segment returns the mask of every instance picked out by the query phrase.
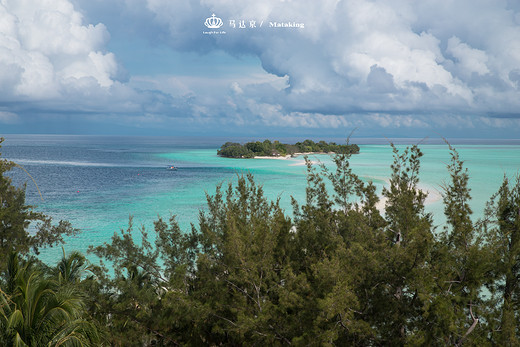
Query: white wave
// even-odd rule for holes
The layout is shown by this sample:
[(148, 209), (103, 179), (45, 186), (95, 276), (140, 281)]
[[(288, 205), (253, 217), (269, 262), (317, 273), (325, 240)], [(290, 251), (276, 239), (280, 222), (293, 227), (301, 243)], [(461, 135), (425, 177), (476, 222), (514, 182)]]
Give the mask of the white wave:
[(77, 166), (100, 167), (108, 167), (121, 166), (116, 164), (104, 163), (89, 162), (75, 161), (70, 161), (48, 160), (42, 160), (20, 159), (6, 159), (21, 165), (46, 165), (69, 166)]

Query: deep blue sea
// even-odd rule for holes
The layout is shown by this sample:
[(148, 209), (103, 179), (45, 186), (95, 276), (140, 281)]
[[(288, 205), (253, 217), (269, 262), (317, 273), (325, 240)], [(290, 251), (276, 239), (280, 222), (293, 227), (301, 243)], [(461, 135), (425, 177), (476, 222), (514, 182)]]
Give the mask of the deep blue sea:
[[(240, 174), (252, 171), (258, 183), (263, 185), (267, 197), (274, 199), (279, 198), (287, 213), (291, 213), (290, 196), (303, 203), (306, 183), (305, 168), (302, 157), (287, 160), (267, 159), (244, 160), (217, 157), (216, 150), (226, 141), (244, 142), (264, 139), (188, 137), (167, 138), (163, 137), (128, 137), (41, 135), (4, 135), (5, 139), (1, 149), (2, 156), (24, 167), (34, 179), (36, 185), (22, 169), (16, 168), (9, 174), (16, 185), (26, 184), (27, 203), (57, 220), (69, 220), (82, 234), (67, 239), (66, 250), (76, 249), (84, 252), (89, 245), (97, 245), (109, 240), (113, 233), (128, 226), (129, 216), (133, 216), (134, 227), (143, 226), (150, 231), (158, 215), (167, 218), (172, 214), (176, 215), (182, 228), (187, 229), (190, 223), (197, 223), (199, 210), (205, 207), (206, 193), (213, 194), (217, 184), (232, 182)], [(455, 140), (451, 143), (456, 147), (469, 170), (473, 198), (472, 203), (476, 218), (481, 216), (485, 203), (498, 188), (505, 174), (511, 177), (520, 172), (520, 140)], [(428, 191), (427, 210), (435, 214), (435, 221), (441, 228), (443, 222), (442, 211), (441, 186), (448, 178), (446, 167), (450, 157), (447, 145), (441, 140), (393, 139), (401, 150), (408, 144), (422, 142), (421, 148), (424, 153), (421, 175), (421, 188)], [(389, 176), (392, 153), (388, 139), (354, 139), (350, 142), (360, 144), (361, 153), (352, 157), (351, 164), (355, 172), (366, 180), (374, 180), (380, 192)], [(43, 251), (42, 258), (52, 263), (62, 251), (55, 248)], [(331, 164), (327, 155), (316, 155), (310, 159)], [(284, 143), (293, 143), (304, 139), (276, 138)], [(179, 168), (175, 171), (167, 169), (172, 164)], [(323, 139), (340, 143), (343, 139)]]

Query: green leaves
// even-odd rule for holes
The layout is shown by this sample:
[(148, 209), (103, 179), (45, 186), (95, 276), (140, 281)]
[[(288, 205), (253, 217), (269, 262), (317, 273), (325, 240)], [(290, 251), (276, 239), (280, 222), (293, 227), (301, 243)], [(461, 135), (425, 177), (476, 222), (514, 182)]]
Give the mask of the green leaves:
[(519, 316), (520, 300), (520, 175), (511, 180), (505, 177), (501, 186), (498, 191), (491, 199), (486, 208), (486, 219), (484, 224), (487, 246), (493, 266), (490, 271), (491, 277), (486, 284), (496, 303), (490, 316), (490, 325), (495, 331), (492, 337), (497, 344), (508, 345), (520, 345), (519, 332), (520, 320)]
[(277, 202), (270, 202), (264, 197), (262, 188), (255, 185), (252, 175), (245, 177), (239, 177), (236, 186), (229, 185), (224, 194), (219, 187), (214, 197), (208, 197), (208, 213), (202, 214), (200, 220), (200, 252), (198, 256), (196, 277), (193, 282), (193, 296), (204, 302), (214, 323), (213, 329), (219, 333), (207, 338), (212, 338), (216, 341), (261, 341), (267, 343), (283, 338), (284, 332), (276, 314), (281, 287), (287, 282), (282, 276), (287, 266), (291, 223), (284, 215)]
[[(93, 323), (85, 319), (86, 313), (83, 300), (74, 288), (60, 286), (56, 280), (47, 278), (41, 273), (30, 268), (30, 264), (21, 265), (9, 265), (9, 269), (17, 269), (8, 275), (14, 284), (7, 292), (0, 292), (0, 328), (4, 331), (0, 335), (0, 344), (4, 345), (27, 346), (61, 345), (65, 346), (72, 345), (90, 346), (99, 343), (99, 335)], [(9, 261), (19, 263), (18, 256), (11, 256)]]
[(317, 143), (311, 140), (306, 140), (293, 145), (287, 144), (283, 144), (278, 141), (271, 142), (270, 140), (265, 140), (262, 142), (258, 141), (254, 142), (249, 142), (243, 145), (238, 143), (230, 142), (225, 142), (217, 152), (219, 156), (234, 158), (253, 158), (256, 156), (280, 156), (291, 155), (297, 153), (307, 153), (311, 152), (318, 153), (331, 153), (348, 154), (359, 153), (359, 147), (356, 145), (345, 144), (347, 145), (339, 145), (333, 142), (327, 144), (324, 140)]

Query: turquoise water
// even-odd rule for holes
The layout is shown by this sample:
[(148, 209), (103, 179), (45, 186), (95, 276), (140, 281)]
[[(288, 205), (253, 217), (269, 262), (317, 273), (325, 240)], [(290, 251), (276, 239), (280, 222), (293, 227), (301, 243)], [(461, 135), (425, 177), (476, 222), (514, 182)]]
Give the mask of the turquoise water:
[[(114, 232), (127, 227), (129, 215), (133, 217), (135, 227), (142, 225), (150, 231), (158, 215), (167, 218), (172, 214), (176, 215), (182, 228), (186, 230), (191, 222), (196, 224), (199, 210), (205, 207), (205, 192), (214, 193), (216, 184), (236, 181), (237, 175), (252, 171), (257, 182), (263, 185), (267, 197), (273, 199), (280, 198), (282, 206), (291, 214), (290, 196), (303, 203), (306, 185), (305, 168), (302, 156), (286, 160), (268, 159), (249, 160), (222, 158), (216, 155), (217, 147), (229, 139), (98, 137), (7, 135), (1, 155), (24, 166), (35, 179), (43, 195), (42, 201), (35, 186), (22, 170), (16, 169), (11, 174), (16, 184), (27, 183), (27, 202), (56, 219), (68, 220), (83, 232), (79, 235), (68, 239), (66, 248), (85, 251), (89, 245), (97, 245), (109, 240)], [(469, 171), (475, 217), (481, 216), (486, 202), (499, 187), (505, 174), (511, 177), (520, 171), (520, 143), (492, 144), (455, 144)], [(435, 224), (443, 224), (441, 186), (449, 178), (445, 167), (451, 158), (446, 144), (425, 144), (420, 146), (424, 153), (421, 169), (421, 187), (430, 192), (426, 209), (435, 214)], [(365, 180), (373, 180), (380, 192), (390, 174), (392, 151), (386, 140), (364, 139), (353, 143), (360, 143), (361, 153), (352, 157), (351, 163), (353, 170)], [(42, 258), (52, 263), (61, 250), (52, 249), (42, 252)], [(315, 155), (309, 159), (330, 164), (330, 158), (326, 155)], [(166, 169), (173, 163), (178, 167), (177, 172)], [(406, 145), (397, 145), (402, 150)]]

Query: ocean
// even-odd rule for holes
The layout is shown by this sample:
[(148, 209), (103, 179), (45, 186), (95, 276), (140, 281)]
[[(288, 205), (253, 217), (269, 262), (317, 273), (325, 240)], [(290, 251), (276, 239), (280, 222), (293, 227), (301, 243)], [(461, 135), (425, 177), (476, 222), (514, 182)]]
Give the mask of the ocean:
[[(305, 198), (306, 174), (303, 156), (286, 160), (270, 159), (233, 159), (217, 157), (217, 149), (226, 141), (244, 142), (264, 139), (207, 137), (145, 137), (46, 135), (4, 135), (5, 139), (1, 149), (2, 156), (24, 167), (35, 180), (36, 185), (23, 170), (16, 168), (9, 174), (16, 186), (26, 184), (26, 202), (56, 220), (67, 220), (82, 231), (79, 235), (67, 238), (65, 249), (86, 252), (89, 245), (98, 245), (108, 241), (114, 233), (128, 226), (129, 217), (132, 216), (135, 230), (142, 226), (151, 231), (158, 216), (165, 218), (176, 215), (181, 227), (187, 231), (192, 223), (197, 224), (199, 211), (205, 208), (206, 194), (213, 194), (217, 185), (236, 181), (238, 175), (251, 172), (259, 184), (263, 185), (266, 196), (271, 199), (280, 198), (281, 204), (288, 214), (292, 214), (291, 195), (303, 204)], [(452, 141), (469, 171), (474, 219), (481, 217), (486, 203), (498, 189), (505, 175), (512, 177), (520, 172), (520, 140), (458, 140)], [(420, 187), (430, 193), (426, 205), (427, 211), (433, 213), (437, 228), (443, 228), (442, 186), (449, 178), (446, 167), (450, 159), (448, 147), (441, 139), (392, 139), (399, 149), (404, 149), (407, 145), (419, 143), (424, 155), (421, 162)], [(352, 170), (364, 180), (372, 180), (380, 192), (390, 176), (390, 165), (393, 159), (388, 139), (354, 139), (350, 142), (360, 144), (360, 153), (351, 158)], [(41, 259), (52, 264), (61, 253), (61, 249), (51, 248), (42, 252)], [(309, 159), (330, 165), (330, 158), (326, 155), (314, 155)], [(294, 143), (305, 139), (275, 138), (285, 143)], [(341, 143), (345, 139), (322, 139)], [(179, 170), (168, 170), (169, 165), (175, 165)]]

